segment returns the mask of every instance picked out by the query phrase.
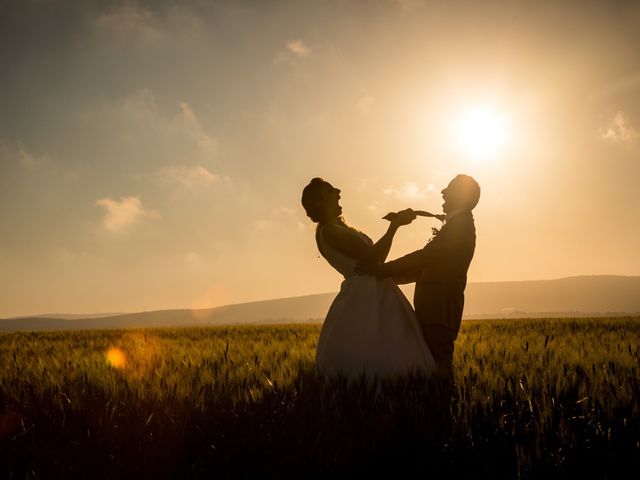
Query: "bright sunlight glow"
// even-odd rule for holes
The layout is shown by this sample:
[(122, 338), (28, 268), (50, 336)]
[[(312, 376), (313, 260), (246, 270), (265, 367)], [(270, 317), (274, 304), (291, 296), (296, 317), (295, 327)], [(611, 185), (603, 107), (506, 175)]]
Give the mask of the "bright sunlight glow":
[(490, 155), (496, 154), (505, 144), (508, 138), (508, 128), (506, 118), (490, 108), (486, 107), (477, 107), (479, 108), (469, 109), (457, 118), (453, 126), (453, 133), (455, 145), (468, 155), (474, 158), (485, 158)]

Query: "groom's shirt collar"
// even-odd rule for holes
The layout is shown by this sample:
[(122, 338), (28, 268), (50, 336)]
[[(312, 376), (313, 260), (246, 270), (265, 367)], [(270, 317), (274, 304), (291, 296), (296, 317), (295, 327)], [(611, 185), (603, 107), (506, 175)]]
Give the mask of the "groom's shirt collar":
[(465, 209), (459, 209), (447, 214), (445, 218), (445, 223), (449, 222), (451, 220), (456, 216), (463, 212), (465, 212)]

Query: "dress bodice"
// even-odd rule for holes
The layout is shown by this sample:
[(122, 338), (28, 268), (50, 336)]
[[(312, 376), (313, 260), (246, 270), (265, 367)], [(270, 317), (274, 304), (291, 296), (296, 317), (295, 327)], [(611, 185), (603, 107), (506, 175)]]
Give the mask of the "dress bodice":
[[(323, 232), (324, 226), (319, 226), (316, 232), (316, 241), (321, 255), (326, 259), (329, 264), (346, 278), (354, 275), (354, 271), (357, 264), (358, 260), (351, 258), (327, 244), (324, 239)], [(356, 237), (364, 242), (369, 246), (373, 246), (373, 241), (367, 236), (365, 234), (344, 226), (338, 225), (339, 228), (341, 228), (350, 235)]]

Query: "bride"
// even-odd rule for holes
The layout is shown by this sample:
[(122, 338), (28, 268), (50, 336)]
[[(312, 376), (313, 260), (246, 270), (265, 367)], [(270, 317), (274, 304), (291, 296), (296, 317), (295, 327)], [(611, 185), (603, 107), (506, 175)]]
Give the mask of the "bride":
[(319, 251), (329, 264), (345, 277), (340, 290), (330, 307), (321, 330), (317, 348), (316, 364), (319, 371), (328, 377), (344, 376), (350, 379), (391, 377), (409, 373), (431, 373), (435, 368), (435, 362), (424, 339), (412, 306), (391, 278), (380, 279), (370, 275), (358, 275), (354, 271), (359, 262), (384, 262), (389, 252), (393, 237), (399, 226), (409, 224), (416, 216), (410, 209), (391, 215), (390, 225), (386, 233), (375, 243), (365, 234), (347, 225), (341, 215), (340, 190), (320, 178), (315, 178), (303, 189), (302, 204), (311, 220), (317, 223), (316, 240)]

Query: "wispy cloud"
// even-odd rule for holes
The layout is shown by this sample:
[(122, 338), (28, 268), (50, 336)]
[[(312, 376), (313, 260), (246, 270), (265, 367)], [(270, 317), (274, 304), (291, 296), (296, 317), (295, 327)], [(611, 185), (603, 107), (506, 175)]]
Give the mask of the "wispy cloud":
[(388, 187), (383, 189), (383, 193), (387, 195), (391, 195), (403, 200), (410, 200), (421, 199), (425, 198), (428, 192), (434, 191), (434, 186), (430, 184), (427, 188), (422, 188), (416, 183), (411, 181), (406, 183), (399, 188), (393, 187)]
[(310, 47), (305, 44), (302, 40), (292, 40), (287, 43), (287, 50), (292, 53), (300, 57), (305, 57), (311, 54), (312, 51)]
[(258, 232), (263, 232), (274, 231), (276, 228), (276, 222), (272, 220), (264, 219), (259, 219), (253, 222), (253, 228)]
[(106, 111), (118, 111), (130, 118), (139, 122), (155, 122), (159, 115), (158, 108), (153, 93), (148, 89), (142, 88), (136, 90), (122, 99), (118, 101), (116, 105), (110, 105), (105, 108)]
[(141, 40), (151, 42), (157, 40), (161, 35), (156, 18), (152, 12), (134, 2), (122, 4), (112, 8), (98, 15), (96, 19), (96, 24), (100, 27), (116, 35), (123, 37), (129, 37), (134, 36)]
[(194, 251), (190, 251), (184, 254), (184, 260), (186, 264), (191, 265), (198, 265), (202, 262), (202, 258), (200, 254)]
[(158, 107), (155, 96), (149, 89), (141, 88), (115, 103), (105, 106), (103, 113), (107, 115), (114, 115), (116, 121), (136, 124), (138, 126), (143, 126), (165, 138), (169, 136), (188, 143), (195, 147), (203, 154), (210, 158), (217, 153), (217, 139), (207, 131), (191, 106), (185, 102), (178, 102), (178, 111), (173, 115), (163, 114)]
[(274, 231), (280, 229), (290, 230), (295, 227), (296, 230), (301, 231), (307, 229), (307, 222), (303, 222), (300, 217), (300, 213), (299, 209), (283, 206), (278, 206), (270, 211), (266, 217), (254, 221), (252, 226), (255, 231), (260, 232)]
[(94, 18), (95, 33), (106, 34), (110, 42), (120, 42), (119, 47), (125, 46), (144, 49), (157, 47), (162, 48), (170, 44), (178, 43), (188, 45), (197, 44), (205, 38), (206, 28), (197, 7), (190, 2), (141, 2), (134, 0), (125, 0), (117, 2), (110, 2), (118, 5), (108, 7), (97, 14)]
[(163, 181), (168, 182), (175, 182), (189, 189), (208, 187), (214, 184), (220, 180), (220, 176), (213, 173), (205, 167), (201, 166), (191, 166), (179, 165), (177, 166), (168, 166), (161, 169), (158, 173), (158, 178)]
[(49, 156), (47, 154), (39, 156), (34, 155), (21, 141), (13, 144), (8, 144), (0, 140), (0, 158), (7, 161), (7, 163), (16, 163), (26, 170), (35, 170), (49, 160)]
[(291, 40), (286, 43), (284, 50), (279, 52), (276, 56), (274, 60), (275, 63), (289, 63), (302, 58), (308, 57), (312, 52), (312, 48), (305, 44), (302, 40), (297, 39), (295, 40)]
[(425, 5), (425, 0), (391, 0), (391, 3), (396, 5), (400, 7), (404, 12), (410, 12), (421, 7)]
[(197, 251), (191, 250), (181, 254), (182, 266), (192, 273), (203, 273), (207, 270), (208, 266), (207, 258)]
[(370, 96), (365, 96), (361, 98), (360, 98), (357, 104), (358, 109), (363, 115), (367, 115), (371, 113), (372, 111), (375, 100), (375, 98)]
[(378, 201), (374, 200), (367, 208), (371, 211), (374, 212), (378, 212), (380, 209), (380, 204)]
[(180, 118), (182, 122), (182, 126), (187, 134), (191, 136), (202, 149), (212, 153), (215, 151), (217, 144), (216, 140), (206, 132), (197, 116), (195, 114), (191, 107), (185, 102), (180, 102), (181, 113)]
[(618, 143), (625, 143), (634, 142), (640, 138), (640, 133), (631, 126), (622, 111), (618, 111), (605, 128), (600, 131), (602, 138), (606, 140)]
[(18, 155), (18, 159), (20, 164), (28, 170), (32, 170), (36, 168), (42, 161), (36, 159), (35, 157), (24, 148), (21, 148)]
[(292, 208), (290, 207), (280, 206), (273, 210), (272, 215), (276, 218), (285, 223), (289, 224), (293, 223), (298, 230), (302, 230), (306, 229), (307, 225), (305, 222), (301, 221), (299, 213), (301, 213), (299, 209)]
[(115, 200), (111, 198), (104, 198), (96, 201), (95, 205), (105, 208), (105, 215), (103, 219), (103, 225), (112, 232), (117, 233), (121, 232), (130, 226), (138, 222), (145, 217), (152, 218), (159, 218), (159, 214), (155, 211), (146, 209), (138, 196), (132, 196), (128, 197), (123, 197), (119, 200)]
[(640, 88), (640, 71), (636, 71), (617, 78), (611, 81), (594, 94), (597, 96), (608, 96), (636, 90)]

